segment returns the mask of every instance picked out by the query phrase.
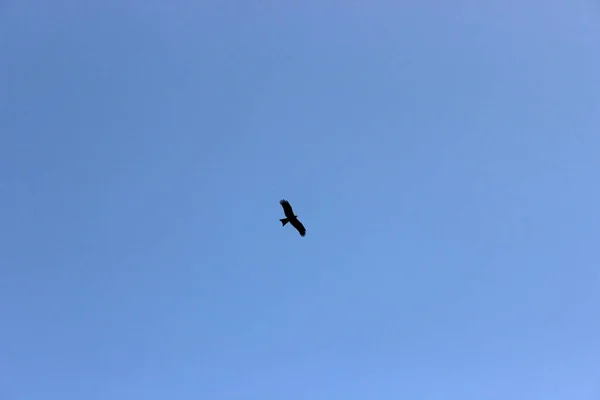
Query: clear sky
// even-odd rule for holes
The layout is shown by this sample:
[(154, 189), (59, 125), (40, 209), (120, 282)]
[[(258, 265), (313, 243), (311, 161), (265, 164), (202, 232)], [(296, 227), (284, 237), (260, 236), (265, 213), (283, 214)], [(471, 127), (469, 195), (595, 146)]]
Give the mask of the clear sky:
[[(591, 0), (503, 1), (458, 0), (390, 1), (155, 1), (139, 0), (65, 1), (4, 0), (0, 4), (0, 397), (4, 400), (213, 400), (400, 400), (567, 400), (600, 399), (600, 6)], [(288, 199), (308, 230), (305, 238), (281, 223), (280, 198)]]

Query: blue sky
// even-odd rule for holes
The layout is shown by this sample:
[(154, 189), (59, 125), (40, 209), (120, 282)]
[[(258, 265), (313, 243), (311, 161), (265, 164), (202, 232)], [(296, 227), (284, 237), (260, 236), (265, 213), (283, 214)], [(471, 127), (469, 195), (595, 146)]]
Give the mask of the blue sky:
[[(7, 0), (0, 7), (0, 397), (7, 400), (186, 399), (328, 400), (333, 399), (513, 400), (596, 399), (600, 397), (600, 186), (600, 8), (590, 0), (510, 1), (368, 1), (244, 2), (60, 1)], [(281, 198), (288, 199), (307, 228), (306, 238), (279, 224)]]

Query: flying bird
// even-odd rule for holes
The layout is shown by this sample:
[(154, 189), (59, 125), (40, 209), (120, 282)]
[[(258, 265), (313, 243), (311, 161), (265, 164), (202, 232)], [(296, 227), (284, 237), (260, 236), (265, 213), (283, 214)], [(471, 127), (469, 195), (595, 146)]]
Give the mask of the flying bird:
[(286, 223), (290, 222), (292, 226), (298, 230), (300, 236), (304, 237), (306, 233), (306, 230), (302, 223), (298, 220), (297, 215), (294, 214), (292, 207), (287, 200), (281, 200), (280, 203), (283, 209), (286, 218), (279, 219), (282, 223), (282, 227), (286, 225)]

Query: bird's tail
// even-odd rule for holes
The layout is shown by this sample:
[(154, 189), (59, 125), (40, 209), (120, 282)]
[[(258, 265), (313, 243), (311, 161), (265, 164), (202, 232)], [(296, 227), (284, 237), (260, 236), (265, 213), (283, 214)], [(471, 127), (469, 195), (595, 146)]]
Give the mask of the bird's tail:
[(289, 219), (287, 218), (282, 218), (284, 219), (280, 219), (280, 220), (282, 224), (282, 226), (286, 226), (284, 225), (289, 222)]

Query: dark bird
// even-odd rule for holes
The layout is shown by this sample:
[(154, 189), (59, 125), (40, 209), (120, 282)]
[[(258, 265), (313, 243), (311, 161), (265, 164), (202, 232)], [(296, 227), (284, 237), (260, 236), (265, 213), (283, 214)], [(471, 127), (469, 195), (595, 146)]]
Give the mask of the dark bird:
[(286, 225), (289, 221), (293, 227), (296, 228), (302, 237), (304, 237), (306, 233), (306, 230), (302, 223), (297, 219), (297, 215), (294, 214), (292, 207), (287, 200), (281, 200), (280, 203), (283, 209), (286, 218), (279, 219), (282, 223), (282, 227)]

